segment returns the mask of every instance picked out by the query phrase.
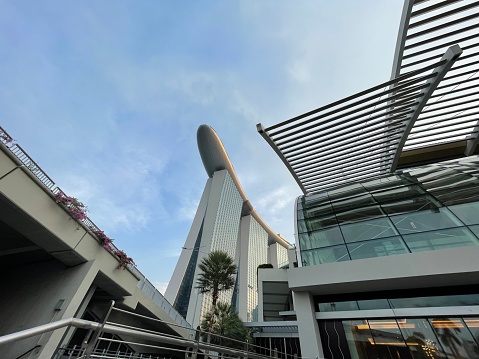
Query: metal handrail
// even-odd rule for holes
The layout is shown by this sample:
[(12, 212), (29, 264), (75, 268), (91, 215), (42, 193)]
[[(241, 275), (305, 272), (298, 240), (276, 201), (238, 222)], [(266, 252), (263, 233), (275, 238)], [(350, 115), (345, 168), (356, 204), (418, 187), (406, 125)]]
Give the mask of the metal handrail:
[[(210, 356), (217, 356), (212, 353), (219, 353), (232, 355), (238, 357), (257, 359), (269, 359), (273, 356), (263, 355), (250, 351), (253, 347), (247, 342), (242, 343), (246, 349), (235, 349), (199, 341), (201, 337), (189, 339), (181, 337), (173, 337), (163, 333), (149, 331), (145, 332), (140, 328), (124, 327), (108, 323), (104, 324), (76, 318), (68, 318), (3, 336), (0, 337), (0, 345), (14, 342), (59, 329), (69, 327), (88, 329), (98, 332), (100, 331), (121, 336), (125, 336), (150, 342), (159, 343), (184, 348), (180, 351), (187, 353), (197, 353), (201, 350), (208, 351)], [(123, 343), (134, 344), (141, 346), (151, 346), (151, 344), (147, 344), (135, 342), (118, 341)], [(92, 346), (101, 340), (112, 341), (108, 338), (98, 338), (96, 342), (91, 344)], [(97, 357), (96, 353), (92, 353), (92, 357)], [(293, 355), (283, 353), (289, 356), (293, 357)], [(60, 349), (65, 351), (65, 348)], [(87, 354), (86, 358), (90, 357)]]

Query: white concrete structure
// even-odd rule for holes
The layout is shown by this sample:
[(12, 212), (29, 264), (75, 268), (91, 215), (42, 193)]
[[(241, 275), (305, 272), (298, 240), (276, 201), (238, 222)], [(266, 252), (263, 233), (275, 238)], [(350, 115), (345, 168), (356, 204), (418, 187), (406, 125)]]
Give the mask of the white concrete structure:
[(271, 230), (262, 220), (251, 205), (242, 188), (219, 137), (211, 127), (203, 125), (198, 128), (197, 138), (199, 150), (208, 178), (192, 225), (176, 267), (166, 291), (165, 296), (186, 319), (195, 327), (199, 324), (203, 315), (210, 310), (210, 296), (200, 294), (195, 287), (198, 274), (197, 264), (211, 251), (223, 250), (233, 258), (238, 266), (238, 271), (235, 289), (221, 294), (219, 301), (233, 302), (237, 309), (241, 318), (245, 321), (257, 320), (257, 266), (271, 261), (275, 267), (288, 264), (287, 249), (291, 246), (285, 239)]

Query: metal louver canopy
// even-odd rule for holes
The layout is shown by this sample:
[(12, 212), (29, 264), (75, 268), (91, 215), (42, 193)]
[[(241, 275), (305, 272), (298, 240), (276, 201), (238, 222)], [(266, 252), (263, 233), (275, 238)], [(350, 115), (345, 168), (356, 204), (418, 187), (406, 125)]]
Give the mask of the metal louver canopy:
[(457, 143), (460, 151), (456, 156), (469, 156), (476, 152), (479, 140), (479, 1), (467, 0), (435, 0), (421, 1), (405, 0), (393, 63), (391, 78), (395, 78), (418, 68), (426, 66), (437, 61), (449, 45), (457, 44), (463, 49), (463, 53), (433, 92), (411, 130), (405, 142), (403, 152), (418, 151), (440, 145)]
[(265, 128), (261, 124), (257, 124), (257, 129), (284, 162), (305, 194), (323, 188), (375, 174), (393, 171), (396, 167), (402, 149), (415, 122), (429, 99), (456, 60), (462, 53), (461, 48), (456, 45), (451, 47), (439, 58), (423, 67), (403, 74), (382, 84), (278, 124)]

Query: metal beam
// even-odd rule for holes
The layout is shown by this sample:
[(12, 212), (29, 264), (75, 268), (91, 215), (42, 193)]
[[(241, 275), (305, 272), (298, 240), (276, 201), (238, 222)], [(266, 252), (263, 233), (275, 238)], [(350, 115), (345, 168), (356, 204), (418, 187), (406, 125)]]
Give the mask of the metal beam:
[(395, 79), (399, 76), (405, 44), (407, 36), (407, 32), (409, 24), (411, 12), (415, 1), (413, 0), (405, 0), (403, 7), (398, 34), (395, 51), (393, 59), (393, 65), (391, 75), (391, 79)]
[(475, 134), (469, 138), (467, 140), (466, 149), (464, 155), (467, 156), (472, 156), (474, 153), (479, 143), (479, 120), (478, 120), (472, 132), (475, 132)]
[(424, 107), (432, 94), (446, 74), (452, 66), (457, 58), (462, 54), (462, 49), (456, 44), (448, 49), (441, 59), (446, 61), (444, 64), (433, 70), (433, 72), (437, 72), (437, 76), (428, 80), (430, 86), (422, 90), (423, 95), (421, 101), (413, 108), (414, 112), (408, 122), (397, 147), (395, 150), (395, 155), (388, 172), (394, 172), (397, 167), (402, 150), (411, 130)]
[(265, 129), (263, 125), (260, 123), (256, 125), (257, 129), (257, 130), (260, 134), (267, 142), (278, 155), (290, 172), (304, 194), (306, 194), (306, 190), (299, 178), (296, 174), (294, 170), (291, 166), (288, 161), (278, 147), (270, 137), (268, 133)]

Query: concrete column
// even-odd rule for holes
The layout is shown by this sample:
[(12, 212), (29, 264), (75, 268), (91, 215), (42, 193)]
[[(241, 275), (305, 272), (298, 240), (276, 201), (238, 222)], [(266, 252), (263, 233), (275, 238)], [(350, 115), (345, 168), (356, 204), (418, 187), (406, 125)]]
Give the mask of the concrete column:
[(299, 337), (300, 338), (301, 352), (303, 357), (312, 358), (324, 358), (323, 350), (320, 338), (319, 329), (316, 317), (315, 316), (315, 309), (312, 295), (308, 292), (293, 292), (295, 309), (297, 318)]

